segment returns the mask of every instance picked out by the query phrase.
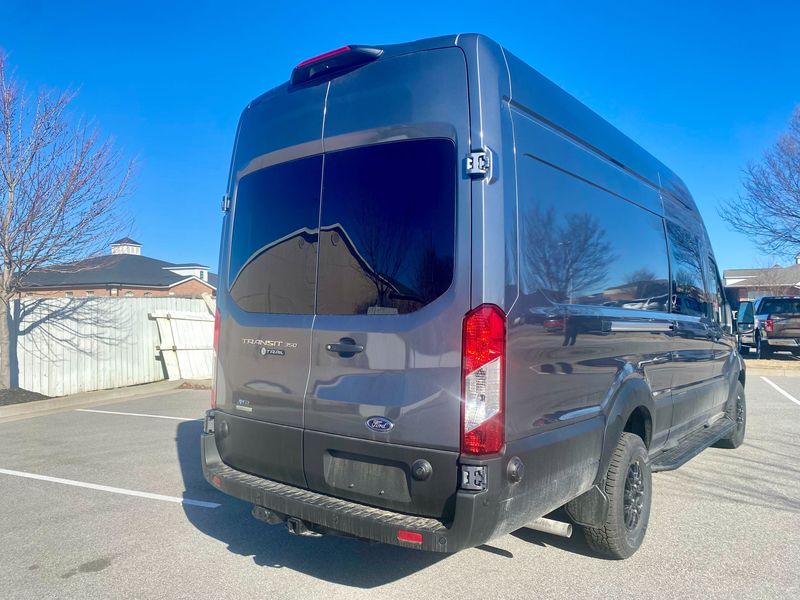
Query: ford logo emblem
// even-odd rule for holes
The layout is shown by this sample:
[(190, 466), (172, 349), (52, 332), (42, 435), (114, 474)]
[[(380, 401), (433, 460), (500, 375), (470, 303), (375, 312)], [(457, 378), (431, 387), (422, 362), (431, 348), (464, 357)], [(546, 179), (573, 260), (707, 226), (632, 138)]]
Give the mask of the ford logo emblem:
[(378, 416), (374, 416), (367, 419), (365, 423), (366, 427), (371, 430), (379, 432), (388, 432), (394, 427), (394, 423), (390, 420), (386, 418)]

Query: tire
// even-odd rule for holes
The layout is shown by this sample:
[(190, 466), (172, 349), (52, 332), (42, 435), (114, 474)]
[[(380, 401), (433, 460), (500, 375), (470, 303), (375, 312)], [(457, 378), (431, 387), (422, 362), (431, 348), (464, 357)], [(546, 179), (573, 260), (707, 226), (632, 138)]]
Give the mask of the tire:
[(737, 423), (736, 428), (729, 437), (721, 439), (713, 445), (719, 448), (736, 449), (743, 443), (746, 429), (746, 401), (744, 388), (741, 382), (737, 381), (734, 395), (728, 403), (726, 410), (726, 415)]
[(609, 500), (608, 513), (604, 525), (598, 528), (584, 527), (584, 535), (588, 545), (595, 552), (608, 558), (623, 559), (630, 557), (642, 544), (648, 524), (652, 497), (652, 479), (647, 450), (641, 438), (634, 434), (625, 432), (621, 436), (614, 452), (603, 483), (604, 488)]
[(765, 342), (758, 337), (756, 339), (756, 359), (767, 359), (772, 358), (773, 352), (770, 346)]

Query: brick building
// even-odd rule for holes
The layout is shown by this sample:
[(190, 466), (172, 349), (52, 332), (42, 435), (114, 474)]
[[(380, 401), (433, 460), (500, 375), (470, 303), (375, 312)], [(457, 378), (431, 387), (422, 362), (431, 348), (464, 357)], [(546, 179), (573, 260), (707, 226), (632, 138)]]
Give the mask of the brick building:
[(779, 265), (767, 268), (747, 269), (733, 269), (725, 270), (723, 274), (726, 291), (729, 300), (736, 309), (741, 301), (757, 298), (761, 296), (800, 296), (800, 253), (795, 258), (795, 264), (784, 267)]
[(194, 263), (175, 264), (141, 255), (141, 244), (127, 237), (112, 243), (111, 254), (84, 260), (74, 264), (34, 272), (29, 275), (21, 292), (20, 297), (85, 297), (100, 296), (123, 297), (154, 297), (163, 296), (198, 297), (205, 293), (216, 294), (217, 276), (209, 271), (208, 266)]

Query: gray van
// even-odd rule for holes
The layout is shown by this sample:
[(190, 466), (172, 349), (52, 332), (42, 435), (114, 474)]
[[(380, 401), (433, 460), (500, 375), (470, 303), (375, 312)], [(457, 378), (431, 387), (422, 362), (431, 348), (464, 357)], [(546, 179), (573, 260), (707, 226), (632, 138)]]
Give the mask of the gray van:
[(712, 444), (737, 448), (745, 432), (745, 373), (708, 236), (691, 194), (675, 174), (600, 117), (489, 38), (462, 34), (388, 46), (347, 46), (298, 64), (288, 82), (251, 101), (240, 118), (223, 210), (214, 392), (201, 443), (204, 475), (215, 488), (254, 504), (253, 516), (301, 535), (333, 533), (430, 551), (455, 552), (525, 526), (567, 534), (572, 525), (541, 518), (562, 507), (596, 552), (622, 559), (641, 545), (651, 512), (651, 472), (677, 468)]

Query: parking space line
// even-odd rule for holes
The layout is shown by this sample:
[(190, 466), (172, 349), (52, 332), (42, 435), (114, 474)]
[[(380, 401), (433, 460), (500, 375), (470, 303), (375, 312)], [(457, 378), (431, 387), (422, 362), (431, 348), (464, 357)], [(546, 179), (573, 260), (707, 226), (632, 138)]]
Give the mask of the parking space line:
[(198, 421), (203, 419), (197, 418), (194, 419), (160, 415), (133, 413), (113, 411), (109, 411), (90, 409), (74, 409), (78, 412), (85, 412), (117, 415), (141, 417), (159, 418), (164, 419), (183, 421)]
[(800, 400), (794, 397), (776, 384), (767, 378), (762, 375), (760, 378), (789, 400), (798, 405), (800, 405)]
[(213, 509), (220, 507), (219, 503), (210, 502), (157, 494), (107, 486), (48, 476), (0, 468), (0, 474), (32, 479), (90, 489), (156, 500)]

